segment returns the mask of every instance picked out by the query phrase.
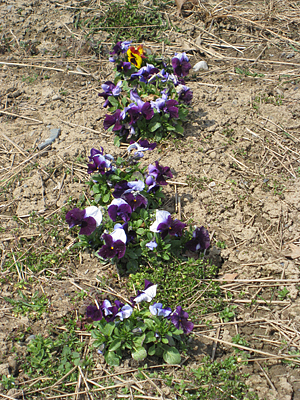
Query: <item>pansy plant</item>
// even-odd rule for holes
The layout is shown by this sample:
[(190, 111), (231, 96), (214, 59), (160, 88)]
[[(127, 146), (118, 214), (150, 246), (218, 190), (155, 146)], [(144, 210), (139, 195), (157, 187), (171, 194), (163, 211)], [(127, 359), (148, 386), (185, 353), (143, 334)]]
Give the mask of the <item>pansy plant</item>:
[(190, 334), (194, 326), (192, 322), (188, 319), (188, 314), (178, 305), (174, 311), (169, 307), (164, 307), (162, 303), (152, 301), (156, 295), (157, 286), (149, 281), (145, 280), (145, 285), (144, 290), (138, 292), (136, 296), (132, 298), (132, 304), (125, 304), (116, 299), (114, 306), (108, 299), (103, 301), (102, 305), (98, 307), (93, 305), (88, 306), (86, 310), (86, 316), (88, 320), (94, 320), (91, 335), (94, 340), (93, 345), (96, 350), (98, 355), (104, 356), (106, 362), (110, 365), (118, 365), (128, 349), (133, 358), (138, 361), (144, 360), (147, 356), (155, 356), (162, 357), (167, 364), (179, 364), (181, 360), (180, 350), (184, 347), (184, 336)]

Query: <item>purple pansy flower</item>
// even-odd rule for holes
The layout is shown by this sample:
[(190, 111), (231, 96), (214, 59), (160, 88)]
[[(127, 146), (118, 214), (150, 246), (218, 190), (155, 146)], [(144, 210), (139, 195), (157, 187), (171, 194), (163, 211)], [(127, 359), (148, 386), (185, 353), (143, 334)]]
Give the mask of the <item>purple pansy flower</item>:
[(129, 242), (134, 242), (137, 236), (137, 233), (133, 230), (129, 230), (128, 222), (126, 222), (122, 225), (118, 223), (116, 225), (115, 223), (114, 230), (117, 229), (121, 228), (125, 231), (127, 239), (126, 244), (131, 243)]
[(139, 194), (134, 195), (132, 192), (130, 193), (124, 193), (122, 196), (129, 205), (131, 207), (132, 211), (134, 211), (139, 207), (145, 208), (147, 206), (148, 202), (148, 200), (143, 196)]
[(115, 184), (114, 188), (113, 197), (118, 198), (120, 198), (126, 190), (130, 189), (128, 183), (128, 181), (124, 180), (122, 180)]
[(137, 296), (133, 298), (131, 298), (131, 299), (133, 303), (139, 303), (143, 301), (149, 302), (153, 301), (152, 300), (156, 295), (157, 285), (155, 285), (146, 279), (145, 280), (145, 287), (144, 291), (139, 291), (138, 289)]
[[(173, 178), (173, 176), (171, 172), (169, 167), (163, 167), (159, 165), (158, 161), (156, 161), (155, 164), (155, 166), (151, 164), (148, 166), (148, 170), (149, 174), (150, 175), (154, 177), (157, 184), (162, 185), (167, 185), (167, 183), (165, 179), (165, 177)], [(146, 179), (146, 182), (149, 186), (149, 180)]]
[(176, 92), (177, 90), (179, 100), (181, 100), (186, 104), (190, 104), (191, 101), (193, 97), (193, 93), (190, 89), (190, 88), (184, 85), (178, 85), (176, 88)]
[(89, 235), (101, 224), (102, 220), (102, 214), (99, 208), (95, 206), (90, 206), (83, 210), (76, 208), (72, 210), (67, 212), (66, 217), (66, 221), (71, 229), (73, 227), (78, 224), (81, 228), (79, 232), (80, 235)]
[(131, 63), (129, 62), (125, 62), (121, 61), (117, 66), (117, 71), (119, 72), (123, 72), (125, 73), (129, 71), (130, 68), (131, 70)]
[(170, 236), (181, 236), (183, 230), (186, 226), (187, 225), (178, 220), (177, 219), (173, 220), (169, 212), (160, 210), (156, 210), (156, 221), (151, 225), (149, 229), (153, 232), (156, 233), (160, 233), (163, 240), (167, 235), (169, 232)]
[(193, 233), (193, 238), (186, 243), (185, 246), (186, 249), (194, 252), (199, 251), (203, 251), (207, 249), (210, 245), (210, 239), (208, 231), (202, 225), (200, 228), (196, 228)]
[(140, 140), (137, 142), (133, 142), (129, 145), (127, 149), (128, 153), (132, 150), (138, 150), (133, 154), (140, 157), (143, 157), (143, 153), (142, 152), (155, 149), (157, 145), (156, 142), (155, 142), (151, 144), (149, 142), (146, 138), (145, 140)]
[(167, 307), (165, 308), (164, 309), (162, 303), (154, 303), (154, 304), (149, 306), (149, 309), (152, 315), (162, 316), (164, 317), (168, 317), (172, 312), (171, 308)]
[(111, 56), (117, 55), (117, 56), (121, 53), (126, 53), (132, 42), (133, 41), (118, 41), (114, 47), (113, 46), (113, 51), (111, 52), (110, 53)]
[(132, 124), (136, 122), (143, 116), (146, 120), (150, 120), (154, 115), (154, 112), (151, 106), (150, 102), (143, 102), (138, 95), (136, 90), (131, 90), (130, 95), (131, 100), (135, 102), (130, 104), (127, 110), (128, 114), (130, 115), (131, 119), (129, 123)]
[(124, 200), (120, 198), (117, 198), (112, 201), (107, 210), (110, 218), (114, 221), (116, 221), (117, 217), (118, 217), (122, 218), (124, 222), (128, 222), (132, 213), (132, 210), (129, 204)]
[(93, 164), (88, 164), (88, 173), (92, 173), (96, 171), (97, 170), (102, 174), (104, 174), (106, 169), (111, 168), (111, 161), (114, 161), (114, 157), (108, 154), (104, 155), (103, 154), (103, 149), (101, 146), (101, 150), (98, 150), (94, 148), (91, 149), (91, 156), (89, 156), (90, 161), (93, 161)]
[(131, 78), (134, 79), (138, 77), (141, 82), (147, 83), (150, 77), (151, 78), (155, 73), (156, 75), (159, 71), (159, 69), (155, 67), (151, 64), (145, 64), (147, 65), (141, 68), (140, 68), (138, 72), (131, 74)]
[(115, 97), (120, 95), (121, 91), (122, 81), (119, 81), (116, 86), (110, 81), (108, 81), (101, 85), (101, 86), (104, 91), (104, 92), (97, 94), (100, 96), (104, 98), (105, 100), (105, 104), (104, 102), (103, 107), (111, 106), (111, 105), (108, 99), (109, 96), (113, 96)]
[(175, 55), (172, 59), (172, 66), (175, 74), (179, 77), (183, 77), (187, 75), (188, 75), (190, 68), (191, 70), (191, 65), (189, 62), (189, 60), (185, 52), (181, 53), (175, 53)]
[(123, 126), (122, 123), (123, 118), (124, 120), (124, 116), (120, 109), (117, 109), (113, 115), (110, 115), (106, 114), (104, 121), (104, 129), (106, 130), (110, 127), (114, 125), (113, 131), (121, 130)]
[(111, 235), (107, 234), (105, 234), (101, 237), (104, 239), (105, 243), (101, 248), (98, 253), (101, 257), (105, 259), (110, 258), (114, 258), (116, 255), (119, 259), (124, 256), (126, 249), (126, 243), (127, 239), (126, 234), (124, 230), (119, 228), (114, 230)]
[(192, 330), (194, 326), (194, 324), (190, 321), (188, 321), (188, 313), (184, 311), (183, 310), (181, 306), (177, 306), (175, 311), (174, 312), (171, 317), (171, 321), (175, 326), (178, 329), (182, 329), (184, 333), (185, 334), (189, 334)]
[(121, 321), (130, 317), (133, 311), (133, 309), (130, 305), (126, 304), (121, 309), (115, 316), (116, 317), (114, 318), (119, 317)]
[(94, 305), (89, 305), (86, 309), (86, 317), (91, 319), (94, 321), (99, 321), (103, 318), (103, 314), (101, 309)]
[(145, 189), (145, 184), (143, 181), (139, 180), (127, 182), (128, 181), (122, 180), (124, 181), (120, 181), (115, 185), (113, 195), (115, 198), (119, 198), (124, 194), (134, 192), (139, 192)]
[(102, 304), (101, 307), (102, 310), (105, 317), (112, 314), (112, 311), (109, 309), (113, 306), (112, 305), (109, 300), (105, 299)]
[(153, 239), (145, 245), (145, 246), (151, 250), (152, 252), (158, 245), (155, 239), (155, 238)]
[(117, 314), (121, 309), (121, 308), (125, 305), (118, 300), (116, 300), (114, 301), (114, 305), (111, 305), (111, 304), (108, 300), (104, 300), (104, 301), (101, 307), (103, 311), (105, 320), (108, 322), (114, 321), (115, 318)]
[(179, 104), (176, 100), (171, 99), (167, 101), (168, 96), (167, 93), (162, 93), (162, 97), (155, 100), (156, 101), (151, 101), (151, 105), (159, 112), (162, 112), (166, 114), (169, 114), (170, 118), (178, 118), (178, 107), (175, 106)]

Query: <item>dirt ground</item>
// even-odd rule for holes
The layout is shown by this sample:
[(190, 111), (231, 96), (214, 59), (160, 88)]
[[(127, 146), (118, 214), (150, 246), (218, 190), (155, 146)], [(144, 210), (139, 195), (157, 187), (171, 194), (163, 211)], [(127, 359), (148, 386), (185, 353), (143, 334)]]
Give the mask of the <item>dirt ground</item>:
[[(237, 306), (234, 322), (223, 322), (217, 314), (198, 318), (190, 366), (196, 366), (204, 351), (212, 352), (213, 344), (217, 344), (216, 359), (232, 352), (231, 338), (239, 333), (253, 350), (248, 365), (241, 366), (240, 372), (249, 374), (246, 382), (261, 400), (300, 400), (299, 352), (300, 328), (299, 274), (300, 240), (299, 204), (300, 184), (300, 46), (299, 27), (300, 1), (285, 1), (285, 10), (280, 9), (282, 1), (216, 1), (210, 0), (197, 6), (185, 5), (181, 16), (177, 15), (175, 5), (169, 4), (164, 12), (177, 28), (163, 33), (170, 43), (146, 42), (148, 48), (169, 57), (176, 52), (186, 51), (193, 65), (202, 60), (207, 61), (208, 69), (190, 73), (186, 81), (194, 95), (184, 137), (165, 141), (143, 158), (144, 165), (159, 159), (161, 164), (170, 166), (174, 176), (181, 201), (181, 219), (207, 227), (214, 244), (222, 248), (223, 263), (219, 276), (227, 274), (222, 289), (229, 304)], [(100, 31), (87, 39), (85, 30), (74, 28), (75, 8), (81, 6), (84, 12), (106, 6), (97, 2), (6, 0), (0, 3), (0, 199), (1, 249), (2, 253), (0, 297), (0, 375), (5, 375), (8, 368), (25, 353), (28, 326), (32, 335), (46, 331), (50, 325), (62, 326), (60, 320), (70, 312), (70, 300), (80, 289), (93, 290), (97, 284), (96, 276), (108, 273), (95, 258), (86, 253), (74, 254), (64, 266), (66, 274), (63, 279), (56, 279), (61, 265), (56, 264), (51, 276), (41, 273), (25, 286), (24, 291), (43, 291), (51, 303), (51, 312), (35, 318), (24, 315), (13, 315), (5, 297), (17, 298), (17, 282), (24, 282), (30, 275), (29, 271), (14, 275), (3, 267), (7, 254), (21, 248), (24, 239), (39, 238), (39, 228), (30, 222), (32, 212), (49, 219), (66, 205), (69, 199), (80, 200), (87, 187), (86, 161), (91, 148), (103, 146), (106, 152), (115, 155), (124, 153), (124, 148), (113, 147), (113, 137), (107, 136), (103, 128), (103, 118), (106, 112), (98, 95), (102, 84), (112, 76), (112, 69), (107, 56), (112, 44), (106, 31)], [(175, 197), (174, 184), (167, 187), (167, 202), (164, 208), (175, 214)], [(42, 144), (50, 135), (50, 129), (60, 129), (59, 136), (50, 147), (43, 148)], [(13, 398), (18, 395), (16, 389), (7, 390), (0, 384), (0, 397)], [(67, 249), (75, 241), (65, 225), (64, 232)], [(16, 343), (11, 339), (23, 332), (25, 343)], [(205, 317), (215, 326), (212, 330), (205, 330)], [(43, 246), (49, 249), (56, 246), (51, 237)], [(36, 239), (28, 251), (38, 251), (40, 245)], [(27, 379), (19, 370), (16, 375), (20, 382)], [(96, 54), (92, 45), (100, 42), (100, 51)], [(122, 288), (122, 282), (114, 281), (114, 290)], [(78, 305), (71, 304), (73, 312), (80, 312)], [(287, 360), (288, 354), (295, 358)]]

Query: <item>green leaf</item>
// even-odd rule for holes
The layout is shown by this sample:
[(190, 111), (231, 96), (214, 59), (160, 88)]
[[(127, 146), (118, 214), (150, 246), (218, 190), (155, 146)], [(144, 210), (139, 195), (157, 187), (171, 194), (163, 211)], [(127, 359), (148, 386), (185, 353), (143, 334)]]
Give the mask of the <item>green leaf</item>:
[(154, 355), (156, 351), (156, 347), (154, 343), (150, 348), (149, 346), (148, 353), (149, 356), (153, 356)]
[(115, 327), (115, 326), (114, 322), (108, 322), (104, 327), (100, 328), (102, 332), (105, 336), (111, 336), (112, 333)]
[(155, 342), (156, 340), (155, 336), (153, 331), (148, 331), (150, 332), (147, 332), (145, 340), (145, 343)]
[(117, 350), (119, 347), (120, 349), (121, 343), (122, 342), (118, 339), (114, 339), (116, 340), (113, 340), (109, 347), (109, 351), (113, 351), (112, 352)]
[(121, 139), (119, 136), (115, 136), (114, 140), (114, 144), (116, 147), (120, 147)]
[(143, 228), (139, 228), (136, 230), (137, 234), (142, 235), (145, 233), (145, 229)]
[(139, 347), (132, 351), (132, 356), (134, 360), (139, 361), (144, 360), (147, 356), (147, 352), (144, 347)]
[(159, 122), (154, 123), (156, 124), (149, 124), (149, 127), (148, 127), (150, 131), (150, 132), (154, 132), (155, 131), (159, 128), (161, 127), (161, 123)]
[(175, 365), (180, 363), (181, 359), (180, 353), (178, 351), (175, 347), (171, 347), (169, 348), (163, 352), (163, 358), (166, 363), (171, 365)]
[(117, 99), (113, 96), (109, 96), (108, 99), (109, 103), (114, 107), (117, 107), (118, 109), (119, 104)]
[(103, 197), (103, 199), (102, 199), (104, 203), (105, 203), (109, 202), (110, 198), (110, 193), (106, 193)]
[(105, 353), (105, 360), (108, 365), (113, 366), (118, 366), (120, 362), (120, 358), (117, 354), (112, 351), (109, 351)]
[(184, 134), (184, 129), (181, 124), (178, 123), (175, 127), (176, 133), (183, 134)]

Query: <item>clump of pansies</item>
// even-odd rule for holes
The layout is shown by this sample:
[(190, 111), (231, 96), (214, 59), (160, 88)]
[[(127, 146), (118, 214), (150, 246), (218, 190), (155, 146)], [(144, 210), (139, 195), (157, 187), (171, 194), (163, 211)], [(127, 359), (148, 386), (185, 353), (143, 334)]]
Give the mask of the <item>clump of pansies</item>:
[(153, 139), (158, 141), (170, 134), (183, 134), (183, 123), (186, 119), (188, 112), (188, 106), (192, 100), (193, 94), (189, 87), (185, 85), (184, 79), (188, 74), (191, 67), (186, 53), (176, 53), (170, 61), (148, 54), (142, 45), (134, 47), (131, 41), (125, 41), (116, 43), (108, 59), (115, 64), (115, 77), (114, 82), (108, 81), (102, 85), (103, 92), (98, 94), (105, 99), (103, 107), (109, 107), (110, 114), (106, 114), (104, 121), (104, 129), (115, 134), (115, 144), (119, 145), (120, 141), (137, 140), (141, 138)]
[(78, 246), (88, 247), (95, 251), (96, 256), (103, 260), (111, 260), (116, 266), (119, 271), (134, 272), (138, 270), (139, 265), (146, 265), (151, 258), (155, 256), (157, 260), (168, 260), (173, 256), (188, 257), (187, 251), (196, 253), (205, 252), (210, 245), (209, 232), (203, 227), (187, 228), (187, 224), (175, 218), (167, 211), (161, 209), (163, 195), (162, 188), (174, 177), (169, 167), (160, 165), (158, 161), (143, 168), (136, 160), (143, 156), (144, 151), (151, 151), (156, 147), (156, 143), (149, 143), (146, 139), (129, 144), (127, 158), (121, 157), (115, 160), (113, 156), (105, 153), (103, 148), (91, 150), (90, 161), (87, 172), (93, 174), (90, 184), (93, 195), (93, 204), (83, 210), (76, 208), (66, 213), (66, 220), (70, 228), (76, 225), (80, 226)]
[(118, 300), (113, 303), (106, 298), (100, 305), (97, 301), (95, 305), (89, 305), (86, 310), (86, 321), (92, 320), (94, 324), (90, 334), (94, 340), (93, 345), (96, 348), (99, 355), (104, 355), (105, 361), (110, 365), (119, 365), (126, 352), (130, 352), (132, 357), (136, 360), (140, 361), (144, 359), (148, 356), (155, 356), (162, 357), (167, 364), (180, 364), (181, 358), (179, 350), (184, 347), (184, 335), (188, 335), (193, 329), (194, 325), (189, 319), (188, 313), (183, 310), (181, 306), (177, 306), (174, 311), (169, 307), (163, 307), (163, 303), (153, 302), (158, 286), (145, 279), (145, 285), (144, 290), (140, 291), (125, 304)]

